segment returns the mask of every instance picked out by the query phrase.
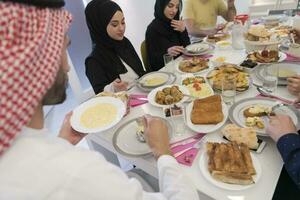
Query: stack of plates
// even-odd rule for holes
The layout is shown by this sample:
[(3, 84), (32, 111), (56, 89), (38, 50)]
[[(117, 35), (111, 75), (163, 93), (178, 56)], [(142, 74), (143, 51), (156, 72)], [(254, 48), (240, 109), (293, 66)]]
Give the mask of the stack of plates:
[(188, 45), (183, 52), (184, 55), (191, 56), (196, 56), (208, 54), (215, 49), (214, 45), (206, 43), (193, 43), (195, 44)]

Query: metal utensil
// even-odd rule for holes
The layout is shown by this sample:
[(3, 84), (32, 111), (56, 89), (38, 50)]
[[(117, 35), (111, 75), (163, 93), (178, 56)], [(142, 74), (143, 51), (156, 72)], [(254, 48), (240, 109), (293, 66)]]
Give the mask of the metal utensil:
[(139, 142), (143, 143), (147, 142), (146, 141), (144, 134), (144, 119), (141, 117), (140, 117), (135, 120), (139, 128), (137, 129), (136, 133), (136, 137)]
[(279, 103), (271, 107), (271, 114), (273, 112), (277, 109), (283, 106), (287, 106), (288, 105), (283, 103)]

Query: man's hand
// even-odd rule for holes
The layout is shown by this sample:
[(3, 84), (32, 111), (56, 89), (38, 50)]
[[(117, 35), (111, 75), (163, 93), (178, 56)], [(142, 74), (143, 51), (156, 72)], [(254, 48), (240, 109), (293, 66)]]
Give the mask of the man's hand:
[(117, 78), (113, 83), (113, 87), (115, 92), (118, 92), (127, 90), (128, 84), (129, 86), (128, 82), (121, 81), (121, 80)]
[(287, 88), (291, 94), (299, 96), (300, 92), (300, 75), (297, 75), (290, 77), (286, 80), (288, 80), (288, 84)]
[(72, 115), (72, 112), (69, 112), (65, 117), (65, 118), (58, 136), (65, 139), (71, 143), (71, 144), (75, 145), (81, 141), (81, 139), (85, 137), (86, 135), (86, 134), (78, 132), (73, 129), (70, 124), (70, 119)]
[(168, 49), (167, 51), (169, 55), (173, 56), (177, 56), (183, 52), (184, 48), (183, 46), (173, 46), (169, 48)]
[(161, 155), (171, 155), (171, 152), (169, 148), (169, 140), (168, 129), (166, 123), (159, 118), (146, 115), (144, 118), (144, 131), (146, 139), (146, 140), (154, 155), (157, 160)]
[(295, 126), (292, 120), (289, 116), (285, 115), (278, 115), (274, 116), (270, 116), (269, 124), (267, 128), (267, 132), (276, 143), (279, 139), (281, 137), (289, 133), (296, 133), (297, 131)]
[(177, 31), (182, 32), (185, 30), (185, 25), (183, 21), (181, 20), (172, 20), (171, 23), (171, 27), (172, 25), (173, 29)]

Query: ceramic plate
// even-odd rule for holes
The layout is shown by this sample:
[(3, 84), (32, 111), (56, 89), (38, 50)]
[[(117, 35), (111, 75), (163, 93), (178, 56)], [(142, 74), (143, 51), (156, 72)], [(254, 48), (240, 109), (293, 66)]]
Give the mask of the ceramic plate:
[(207, 153), (205, 150), (201, 155), (199, 160), (199, 164), (200, 170), (207, 181), (220, 188), (228, 190), (243, 190), (254, 186), (259, 180), (262, 174), (262, 169), (259, 161), (253, 153), (250, 153), (252, 160), (253, 164), (257, 174), (254, 176), (253, 177), (255, 183), (253, 184), (248, 185), (244, 185), (230, 184), (219, 181), (213, 178), (208, 170), (208, 158)]
[[(138, 126), (136, 122), (137, 117), (127, 122), (118, 128), (113, 137), (113, 145), (117, 152), (118, 152), (123, 155), (128, 156), (136, 157), (139, 156), (143, 156), (151, 154), (152, 152), (149, 147), (147, 143), (143, 143), (138, 141), (136, 135), (136, 133)], [(169, 135), (173, 134), (172, 133), (172, 128), (169, 123), (165, 119), (161, 118), (163, 120), (167, 123), (169, 132)]]
[(140, 86), (143, 87), (150, 88), (154, 89), (153, 88), (161, 86), (167, 83), (170, 77), (170, 75), (169, 73), (157, 71), (158, 72), (151, 72), (146, 74), (139, 79), (138, 84), (142, 85)]
[(196, 43), (188, 45), (185, 49), (186, 52), (194, 54), (201, 53), (202, 53), (208, 50), (211, 47), (206, 43)]
[(196, 132), (207, 133), (209, 133), (217, 130), (223, 126), (227, 120), (228, 116), (228, 109), (226, 104), (222, 101), (222, 110), (224, 117), (223, 121), (217, 124), (213, 125), (196, 125), (192, 123), (191, 118), (191, 114), (193, 106), (193, 102), (189, 103), (186, 108), (186, 125), (192, 130)]
[[(114, 126), (115, 125), (121, 120), (124, 115), (126, 111), (126, 107), (124, 103), (119, 99), (112, 97), (95, 97), (85, 102), (76, 108), (74, 110), (70, 121), (72, 128), (79, 132), (86, 133), (96, 133), (104, 131)], [(102, 104), (103, 106), (103, 104), (111, 106), (116, 108), (117, 112), (116, 111), (116, 115), (114, 118), (110, 123), (103, 126), (100, 126), (96, 128), (88, 128), (83, 125), (80, 121), (82, 116), (86, 110), (90, 108)], [(107, 113), (103, 113), (103, 116), (100, 117), (106, 118)], [(99, 113), (101, 114), (101, 112), (99, 109)]]
[[(198, 56), (208, 54), (212, 52), (215, 48), (215, 46), (211, 44), (205, 43), (196, 43), (192, 44), (186, 47), (184, 51), (183, 52), (184, 55), (189, 56)], [(187, 47), (188, 48), (190, 47), (192, 49), (197, 49), (197, 48), (201, 49), (203, 51), (196, 52), (192, 52), (188, 51)], [(208, 46), (207, 50), (206, 47)], [(202, 49), (206, 49), (204, 50)]]
[[(165, 84), (163, 84), (164, 86), (166, 84), (167, 85), (173, 84), (176, 80), (177, 78), (175, 74), (169, 72), (165, 72), (159, 71), (160, 74), (163, 74), (168, 75), (168, 79)], [(139, 84), (138, 82), (137, 87), (140, 89), (146, 92), (149, 92), (155, 88), (156, 87), (146, 87), (142, 84)], [(148, 75), (157, 73), (158, 72), (150, 72), (152, 73), (148, 73)], [(144, 75), (144, 76), (140, 78), (141, 81), (145, 75), (146, 76), (147, 74)], [(159, 87), (158, 85), (157, 87)]]
[[(264, 106), (271, 107), (279, 103), (278, 101), (273, 100), (265, 98), (259, 98), (255, 97), (257, 98), (248, 98), (237, 102), (230, 107), (229, 112), (229, 117), (232, 122), (241, 127), (246, 127), (245, 122), (246, 119), (243, 113), (245, 109), (255, 105), (260, 105)], [(291, 117), (294, 123), (294, 124), (298, 124), (298, 120), (299, 120), (297, 116), (299, 114), (295, 113), (299, 111), (293, 111), (290, 107), (283, 107), (276, 109), (275, 113), (287, 114)], [(266, 129), (258, 129), (256, 126), (255, 129), (258, 135), (263, 136), (268, 136), (266, 133)], [(268, 122), (268, 116), (264, 116), (260, 118), (263, 120), (265, 127), (267, 126)]]
[[(163, 89), (167, 87), (171, 87), (175, 85), (164, 85), (166, 86), (162, 86), (154, 89), (149, 93), (147, 98), (148, 98), (149, 103), (154, 106), (161, 107), (168, 107), (171, 105), (164, 105), (156, 103), (155, 98), (156, 94), (158, 91), (162, 91)], [(178, 86), (180, 91), (184, 94), (189, 95), (189, 93), (188, 89), (183, 86), (179, 85), (176, 86)], [(178, 104), (178, 105), (183, 103), (184, 102), (190, 98), (185, 96), (178, 102), (174, 104)]]
[[(300, 74), (300, 69), (299, 64), (291, 63), (277, 63), (275, 64), (271, 64), (271, 66), (278, 67), (279, 73), (283, 71), (283, 70), (287, 70), (297, 73), (295, 74)], [(256, 77), (262, 81), (264, 80), (264, 70), (266, 65), (265, 65), (262, 64), (255, 67), (254, 70)], [(282, 86), (286, 86), (287, 85), (287, 81), (286, 78), (282, 77), (278, 79), (278, 85)]]
[(275, 62), (270, 63), (264, 62), (266, 63), (261, 63), (257, 61), (254, 61), (261, 64), (266, 64), (279, 63), (284, 61), (287, 57), (288, 56), (284, 53), (279, 51), (279, 60)]
[(180, 73), (181, 74), (197, 74), (209, 71), (211, 64), (208, 60), (207, 63), (208, 67), (199, 71), (195, 72), (191, 73), (193, 72), (187, 72), (181, 71), (181, 68), (180, 70), (179, 65), (181, 61), (177, 63), (176, 66), (176, 71)]

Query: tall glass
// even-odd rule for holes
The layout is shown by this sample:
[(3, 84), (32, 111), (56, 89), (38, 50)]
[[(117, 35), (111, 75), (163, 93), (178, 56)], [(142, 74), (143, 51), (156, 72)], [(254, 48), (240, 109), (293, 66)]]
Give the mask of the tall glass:
[(173, 72), (173, 66), (172, 64), (174, 59), (173, 56), (172, 56), (168, 54), (164, 54), (163, 57), (164, 62), (165, 66), (167, 69), (167, 71), (172, 72)]
[(275, 91), (277, 89), (278, 79), (278, 67), (270, 65), (271, 66), (265, 66), (263, 73), (264, 77), (263, 82), (263, 88), (267, 91), (271, 93)]
[(235, 77), (224, 77), (222, 80), (222, 94), (221, 92), (222, 98), (225, 104), (232, 105), (234, 103), (236, 94), (236, 81)]

